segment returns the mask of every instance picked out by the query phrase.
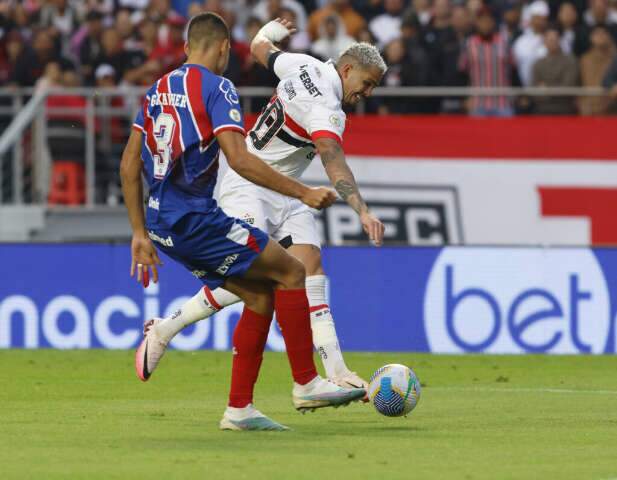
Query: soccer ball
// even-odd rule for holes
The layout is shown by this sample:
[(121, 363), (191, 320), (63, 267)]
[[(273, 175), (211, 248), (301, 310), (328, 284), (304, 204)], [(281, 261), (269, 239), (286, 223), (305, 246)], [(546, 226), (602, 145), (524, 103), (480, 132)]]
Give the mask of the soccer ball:
[(415, 374), (411, 369), (403, 365), (397, 364), (388, 364), (377, 370), (372, 376), (369, 383), (368, 392), (368, 397), (373, 404), (377, 411), (383, 415), (392, 417), (405, 416), (411, 412), (416, 406), (420, 398), (421, 390), (420, 383)]

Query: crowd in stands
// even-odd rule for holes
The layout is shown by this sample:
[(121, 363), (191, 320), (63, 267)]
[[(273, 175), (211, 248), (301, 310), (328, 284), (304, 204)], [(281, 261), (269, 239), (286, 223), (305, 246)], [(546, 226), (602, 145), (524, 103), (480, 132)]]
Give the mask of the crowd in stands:
[(440, 113), (468, 112), (472, 114), (508, 116), (514, 113), (571, 114), (606, 114), (615, 109), (613, 99), (617, 97), (617, 10), (610, 0), (376, 0), (103, 0), (0, 0), (0, 85), (35, 86), (45, 84), (61, 86), (86, 86), (149, 85), (162, 74), (181, 64), (185, 59), (183, 48), (187, 19), (203, 10), (218, 12), (233, 29), (232, 55), (226, 76), (239, 86), (273, 86), (277, 80), (251, 58), (248, 45), (264, 22), (276, 17), (290, 19), (299, 31), (284, 43), (283, 49), (308, 53), (324, 59), (334, 58), (353, 41), (369, 41), (380, 48), (389, 67), (383, 81), (383, 86), (507, 87), (511, 86), (604, 87), (608, 91), (605, 97), (576, 98), (572, 97), (511, 98), (503, 96), (461, 98), (383, 98), (370, 101), (368, 108), (380, 113)]

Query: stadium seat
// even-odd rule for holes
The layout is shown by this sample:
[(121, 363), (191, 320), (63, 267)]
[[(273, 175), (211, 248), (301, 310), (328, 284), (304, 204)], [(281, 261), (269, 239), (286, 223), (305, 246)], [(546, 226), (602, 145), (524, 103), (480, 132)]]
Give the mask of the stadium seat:
[(52, 168), (50, 192), (48, 198), (48, 203), (51, 204), (77, 205), (85, 203), (85, 174), (83, 165), (69, 161), (55, 161)]

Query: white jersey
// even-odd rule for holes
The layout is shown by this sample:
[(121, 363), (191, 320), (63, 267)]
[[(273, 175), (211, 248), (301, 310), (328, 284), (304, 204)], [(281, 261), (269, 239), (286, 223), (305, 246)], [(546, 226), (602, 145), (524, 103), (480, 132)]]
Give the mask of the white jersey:
[[(270, 59), (270, 66), (280, 79), (275, 95), (260, 115), (254, 127), (246, 138), (248, 150), (283, 174), (299, 178), (315, 156), (314, 141), (320, 138), (330, 138), (342, 142), (346, 116), (342, 109), (342, 83), (333, 63), (320, 61), (308, 55), (276, 52)], [(320, 247), (320, 237), (313, 214), (301, 201), (253, 184), (242, 177), (232, 169), (228, 169), (223, 177), (220, 188), (219, 205), (229, 215), (243, 220), (261, 229), (278, 241), (291, 239), (294, 244), (307, 244)]]
[(246, 138), (248, 150), (282, 173), (296, 178), (300, 177), (315, 155), (315, 146), (313, 142), (318, 138), (329, 137), (341, 142), (345, 126), (346, 116), (342, 109), (342, 83), (334, 64), (330, 61), (324, 63), (308, 55), (281, 52), (274, 54), (270, 64), (280, 80), (275, 95), (259, 117), (255, 125)]

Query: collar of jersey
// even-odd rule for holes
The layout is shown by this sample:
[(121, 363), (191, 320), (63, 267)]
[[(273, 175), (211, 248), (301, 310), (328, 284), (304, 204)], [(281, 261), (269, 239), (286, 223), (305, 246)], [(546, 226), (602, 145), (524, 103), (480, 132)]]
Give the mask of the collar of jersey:
[(332, 67), (329, 69), (327, 69), (327, 72), (330, 77), (335, 87), (335, 92), (337, 97), (339, 101), (342, 100), (342, 96), (343, 92), (342, 87), (342, 81), (339, 75), (334, 62), (331, 58), (326, 63), (327, 66)]
[(214, 73), (206, 67), (200, 64), (190, 63), (186, 63), (181, 66), (186, 67), (197, 67), (205, 70), (211, 73)]

